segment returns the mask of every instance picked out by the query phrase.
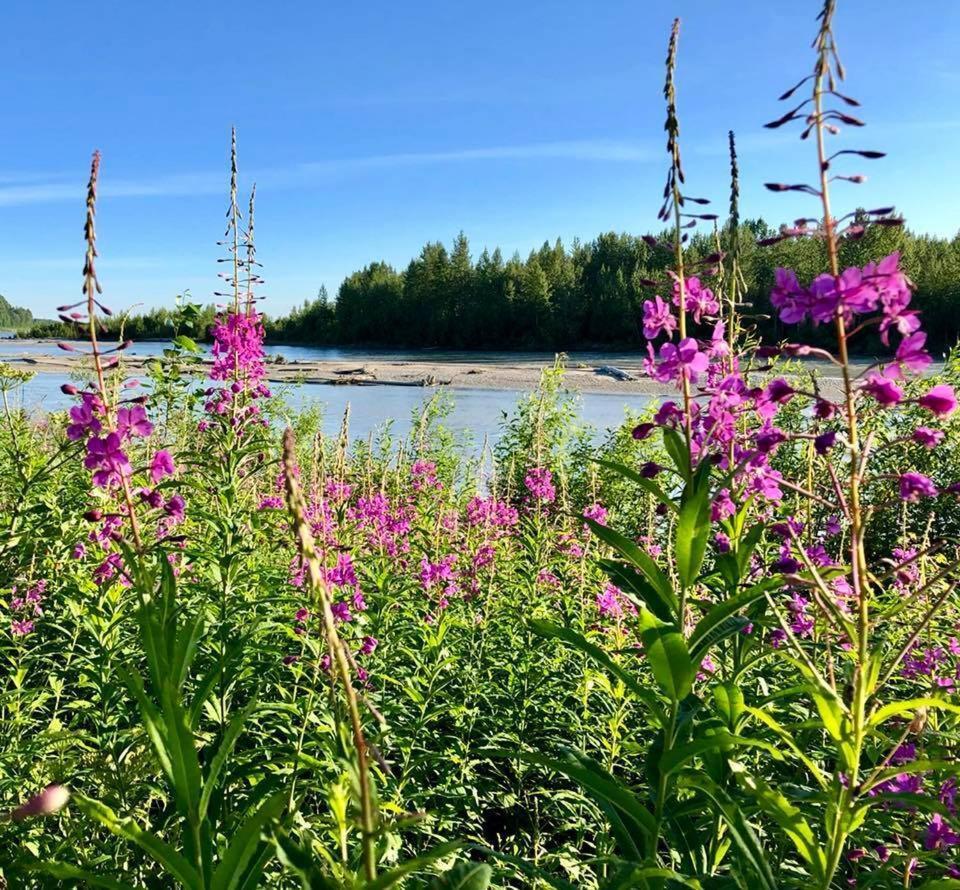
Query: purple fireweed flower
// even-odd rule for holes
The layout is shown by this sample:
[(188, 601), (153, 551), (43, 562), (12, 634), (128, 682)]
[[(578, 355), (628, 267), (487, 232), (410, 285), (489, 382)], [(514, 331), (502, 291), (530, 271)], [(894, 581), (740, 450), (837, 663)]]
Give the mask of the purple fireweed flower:
[(653, 479), (665, 468), (653, 461), (648, 461), (643, 464), (640, 469), (640, 474), (642, 478)]
[(892, 555), (895, 562), (894, 583), (895, 588), (902, 593), (906, 591), (920, 579), (920, 563), (916, 559), (918, 552), (915, 548), (902, 548), (898, 547), (893, 550)]
[(120, 408), (117, 412), (117, 432), (123, 440), (129, 437), (140, 437), (145, 438), (151, 435), (154, 426), (147, 417), (145, 408), (141, 405), (134, 405), (128, 408)]
[(677, 320), (673, 315), (668, 303), (659, 296), (655, 296), (653, 301), (644, 301), (643, 308), (643, 333), (645, 338), (652, 340), (659, 336), (661, 332), (665, 333), (669, 338), (677, 328)]
[(35, 626), (33, 621), (29, 619), (13, 619), (11, 622), (11, 632), (12, 636), (17, 637), (27, 636), (34, 631)]
[(814, 448), (819, 455), (825, 455), (835, 446), (837, 434), (835, 431), (828, 431), (817, 436), (814, 440)]
[(718, 531), (714, 536), (714, 545), (719, 553), (728, 553), (730, 550), (731, 544), (729, 536), (725, 532)]
[(814, 628), (814, 623), (807, 612), (809, 605), (809, 601), (795, 592), (788, 606), (792, 616), (790, 627), (793, 634), (798, 637), (806, 637), (811, 635)]
[(787, 635), (785, 631), (780, 628), (774, 628), (769, 635), (769, 641), (772, 648), (777, 649), (781, 647), (787, 640)]
[(543, 503), (550, 503), (554, 501), (556, 494), (551, 472), (548, 468), (536, 467), (529, 470), (524, 481), (529, 492), (535, 499)]
[(960, 844), (960, 837), (940, 813), (935, 813), (927, 827), (924, 838), (924, 848), (927, 850), (946, 849)]
[(710, 340), (706, 345), (706, 350), (709, 357), (713, 359), (718, 359), (730, 354), (730, 348), (725, 335), (726, 327), (724, 321), (717, 321), (712, 331)]
[(584, 509), (583, 514), (584, 518), (592, 520), (601, 525), (605, 525), (607, 520), (608, 514), (607, 509), (597, 502)]
[(81, 403), (70, 408), (69, 415), (71, 421), (66, 428), (66, 435), (72, 441), (78, 441), (85, 438), (89, 435), (100, 433), (102, 429), (102, 424), (99, 418), (105, 413), (101, 398), (93, 392), (86, 391), (80, 393)]
[(712, 501), (711, 508), (711, 521), (717, 522), (734, 515), (736, 511), (736, 507), (731, 497), (729, 489), (721, 489)]
[(150, 474), (151, 481), (156, 484), (166, 476), (173, 475), (176, 469), (172, 457), (168, 451), (164, 450), (160, 450), (155, 453), (151, 463)]
[(164, 509), (170, 520), (175, 524), (182, 522), (185, 517), (185, 502), (183, 498), (180, 494), (174, 494), (167, 502)]
[(161, 509), (164, 505), (164, 499), (162, 494), (155, 489), (143, 488), (139, 490), (139, 498), (153, 509)]
[(890, 375), (896, 377), (905, 377), (907, 373), (919, 374), (926, 370), (932, 362), (932, 359), (925, 349), (926, 334), (921, 331), (916, 331), (901, 341), (895, 353), (896, 362), (889, 370)]
[(822, 420), (829, 420), (833, 418), (837, 411), (837, 406), (833, 403), (824, 399), (818, 399), (815, 404), (814, 409), (814, 416)]
[(903, 398), (903, 393), (893, 380), (876, 372), (871, 372), (862, 386), (862, 391), (874, 398), (883, 408), (898, 404)]
[(900, 499), (909, 502), (917, 502), (922, 497), (937, 497), (938, 490), (932, 480), (926, 476), (914, 471), (910, 471), (900, 475), (899, 482)]
[(775, 427), (766, 425), (756, 434), (755, 441), (757, 449), (761, 454), (769, 454), (774, 452), (778, 446), (787, 440), (786, 434), (781, 430)]
[(619, 619), (627, 612), (635, 616), (637, 610), (633, 603), (625, 597), (619, 588), (611, 583), (607, 583), (603, 590), (596, 597), (596, 605), (601, 616)]
[(331, 611), (336, 621), (342, 623), (348, 623), (352, 621), (352, 614), (349, 606), (346, 602), (340, 601), (332, 604)]
[[(686, 310), (692, 313), (695, 323), (700, 324), (704, 316), (716, 316), (719, 312), (719, 304), (712, 290), (702, 285), (698, 277), (692, 276), (684, 280), (684, 293)], [(673, 302), (676, 307), (681, 308), (680, 284), (679, 280), (675, 279), (673, 289)]]
[(658, 364), (652, 363), (653, 376), (661, 382), (680, 382), (685, 376), (691, 383), (696, 383), (700, 375), (706, 371), (709, 364), (709, 357), (700, 351), (696, 340), (689, 337), (676, 344), (670, 343), (664, 343), (660, 350), (660, 360)]
[(890, 758), (890, 763), (894, 765), (901, 765), (916, 760), (916, 745), (912, 743), (904, 743), (899, 746)]
[(682, 412), (675, 402), (670, 401), (663, 402), (654, 416), (654, 423), (658, 426), (675, 426), (679, 424), (683, 417)]
[(639, 441), (648, 438), (650, 434), (656, 425), (652, 423), (641, 423), (634, 427), (631, 434), (633, 439)]
[(434, 462), (420, 459), (416, 461), (411, 465), (410, 472), (412, 479), (412, 486), (413, 490), (419, 492), (429, 488), (440, 490), (443, 488), (443, 484), (437, 479), (436, 474), (437, 468)]
[(862, 270), (855, 268), (848, 268), (837, 278), (830, 274), (823, 274), (814, 279), (810, 287), (811, 301), (810, 314), (812, 321), (816, 324), (833, 321), (839, 311), (848, 322), (857, 314), (865, 314), (876, 310), (879, 300), (879, 294), (868, 282), (864, 281)]
[(811, 297), (809, 292), (800, 286), (795, 271), (778, 267), (775, 271), (775, 285), (771, 292), (770, 299), (771, 304), (780, 311), (780, 319), (786, 324), (796, 324), (802, 322), (810, 311), (811, 303)]
[(918, 427), (912, 434), (913, 441), (928, 449), (932, 449), (938, 445), (943, 439), (945, 435), (943, 431), (926, 427)]
[(946, 417), (956, 409), (957, 403), (953, 389), (947, 384), (938, 384), (930, 389), (925, 395), (920, 397), (917, 401), (920, 406), (930, 411), (939, 417)]
[(456, 560), (456, 554), (449, 554), (436, 563), (432, 562), (425, 557), (421, 559), (420, 582), (427, 591), (439, 584), (452, 581), (457, 577), (454, 567)]
[(718, 671), (718, 666), (708, 654), (701, 661), (698, 672), (696, 676), (697, 680), (702, 682), (707, 680)]
[(85, 467), (94, 471), (92, 479), (95, 486), (107, 489), (119, 487), (123, 479), (130, 475), (132, 468), (123, 449), (120, 434), (111, 431), (104, 437), (91, 437), (87, 444), (87, 455), (84, 462)]
[(795, 389), (783, 378), (776, 378), (769, 383), (763, 393), (763, 398), (768, 401), (778, 404), (786, 404), (792, 397), (795, 393)]
[(839, 534), (842, 530), (842, 528), (839, 517), (835, 515), (832, 515), (826, 518), (824, 528), (826, 535), (833, 537)]

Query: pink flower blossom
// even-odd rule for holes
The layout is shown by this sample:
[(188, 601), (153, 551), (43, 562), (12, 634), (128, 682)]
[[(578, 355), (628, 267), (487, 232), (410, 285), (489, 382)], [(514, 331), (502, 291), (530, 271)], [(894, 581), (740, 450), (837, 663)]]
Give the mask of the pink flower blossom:
[(930, 389), (925, 395), (920, 397), (917, 401), (920, 406), (930, 411), (939, 417), (945, 417), (949, 415), (956, 409), (957, 403), (952, 387), (945, 384), (938, 384)]
[(871, 372), (862, 386), (862, 390), (873, 398), (883, 407), (889, 407), (897, 404), (903, 399), (903, 392), (892, 380), (876, 372)]
[(156, 484), (167, 476), (174, 474), (175, 470), (175, 466), (171, 454), (166, 450), (160, 450), (155, 453), (151, 463), (150, 474), (151, 481)]
[(663, 331), (669, 338), (677, 328), (677, 320), (673, 315), (669, 305), (659, 296), (655, 296), (653, 301), (644, 301), (643, 308), (643, 335), (649, 340), (655, 339)]
[(551, 472), (548, 468), (536, 467), (529, 470), (524, 481), (529, 492), (535, 499), (543, 503), (550, 503), (554, 501), (556, 494)]
[(899, 479), (900, 499), (909, 502), (917, 502), (922, 497), (937, 497), (938, 491), (931, 479), (924, 475), (914, 471), (910, 471), (900, 475)]

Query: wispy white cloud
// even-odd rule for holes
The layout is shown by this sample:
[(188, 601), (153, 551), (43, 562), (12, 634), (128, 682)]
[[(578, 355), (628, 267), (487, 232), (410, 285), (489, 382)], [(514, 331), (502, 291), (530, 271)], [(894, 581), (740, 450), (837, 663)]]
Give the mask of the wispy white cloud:
[[(275, 188), (305, 187), (338, 176), (370, 170), (445, 164), (497, 161), (561, 160), (618, 163), (626, 162), (643, 163), (656, 159), (659, 154), (647, 146), (623, 141), (601, 140), (581, 140), (470, 148), (439, 151), (396, 153), (353, 158), (340, 158), (302, 163), (282, 168), (265, 168), (250, 176), (263, 185)], [(140, 180), (102, 180), (101, 195), (106, 198), (134, 198), (196, 196), (220, 193), (223, 189), (223, 175), (219, 173), (194, 173), (173, 175)], [(61, 202), (82, 199), (84, 184), (59, 181), (22, 181), (10, 183), (0, 176), (0, 206)]]

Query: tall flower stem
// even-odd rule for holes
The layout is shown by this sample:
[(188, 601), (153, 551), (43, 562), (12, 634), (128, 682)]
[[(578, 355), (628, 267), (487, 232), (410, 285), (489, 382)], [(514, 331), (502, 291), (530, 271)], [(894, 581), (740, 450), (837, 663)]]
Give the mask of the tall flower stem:
[[(84, 279), (84, 292), (86, 296), (88, 333), (99, 394), (108, 428), (112, 426), (113, 418), (98, 338), (96, 313), (98, 305), (97, 297), (102, 291), (97, 275), (95, 262), (98, 255), (96, 247), (96, 202), (101, 156), (99, 151), (95, 151), (92, 158), (86, 201), (86, 217), (84, 231), (86, 249), (83, 273)], [(126, 474), (120, 473), (121, 485), (136, 551), (142, 556), (143, 546), (131, 488)]]
[[(863, 472), (855, 393), (850, 367), (844, 303), (840, 300), (837, 307), (835, 325), (844, 392), (849, 450), (849, 479), (848, 508), (851, 526), (850, 548), (852, 585), (857, 603), (858, 649), (852, 689), (852, 741), (853, 755), (847, 784), (840, 787), (840, 798), (830, 825), (826, 866), (823, 887), (828, 889), (841, 862), (848, 834), (844, 826), (848, 810), (854, 801), (859, 781), (859, 763), (865, 733), (866, 701), (870, 693), (866, 669), (869, 661), (869, 585), (863, 538), (863, 515), (861, 506), (860, 489)], [(829, 164), (825, 142), (824, 94), (829, 91), (827, 80), (832, 80), (829, 57), (834, 51), (831, 27), (836, 0), (825, 0), (816, 46), (818, 55), (813, 81), (813, 121), (816, 138), (824, 235), (830, 271), (839, 288), (840, 270), (836, 225), (832, 215), (829, 188)]]
[(286, 429), (283, 441), (283, 463), (287, 502), (293, 528), (301, 554), (306, 564), (308, 582), (322, 620), (332, 669), (337, 674), (344, 691), (357, 756), (364, 872), (368, 881), (376, 879), (376, 840), (377, 818), (373, 797), (366, 743), (361, 723), (358, 699), (352, 683), (350, 661), (337, 631), (330, 596), (306, 513), (306, 508), (297, 474), (295, 439), (291, 428)]
[[(680, 19), (676, 18), (673, 23), (668, 47), (667, 74), (664, 89), (664, 97), (667, 103), (667, 118), (664, 126), (668, 136), (667, 147), (671, 161), (668, 177), (668, 187), (672, 205), (674, 224), (674, 239), (675, 269), (680, 304), (678, 308), (678, 330), (681, 343), (687, 336), (686, 311), (686, 296), (681, 209), (683, 205), (683, 197), (680, 191), (680, 184), (684, 179), (679, 143), (679, 123), (676, 107), (676, 92), (674, 78), (678, 46)], [(692, 439), (691, 393), (688, 373), (684, 368), (681, 372), (686, 444), (689, 453)]]

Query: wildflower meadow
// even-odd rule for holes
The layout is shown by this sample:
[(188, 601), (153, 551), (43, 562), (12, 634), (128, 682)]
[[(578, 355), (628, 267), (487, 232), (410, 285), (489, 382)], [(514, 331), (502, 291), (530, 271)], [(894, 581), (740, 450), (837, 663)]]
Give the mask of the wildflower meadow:
[[(960, 357), (951, 352), (936, 372), (899, 252), (887, 246), (904, 224), (893, 208), (848, 209), (861, 165), (882, 163), (883, 152), (832, 141), (864, 126), (834, 42), (834, 0), (826, 0), (816, 22), (810, 72), (784, 92), (767, 128), (796, 127), (810, 162), (766, 188), (809, 196), (810, 214), (764, 239), (758, 248), (804, 241), (823, 259), (815, 275), (778, 267), (770, 297), (784, 339), (760, 338), (755, 309), (745, 297), (736, 138), (730, 133), (729, 212), (721, 217), (684, 174), (679, 20), (669, 36), (665, 83), (666, 176), (658, 219), (665, 232), (647, 240), (669, 272), (643, 283), (647, 374), (674, 391), (601, 438), (580, 426), (560, 358), (482, 450), (461, 448), (446, 423), (449, 395), (424, 400), (407, 437), (352, 438), (348, 413), (338, 436), (323, 435), (316, 411), (292, 411), (283, 388), (268, 381), (255, 233), (256, 194), (240, 199), (234, 134), (219, 312), (205, 362), (195, 306), (171, 311), (176, 335), (141, 375), (124, 364), (130, 341), (104, 334), (111, 309), (98, 275), (97, 195), (110, 161), (93, 154), (86, 203), (82, 295), (60, 318), (87, 341), (64, 341), (82, 372), (62, 381), (70, 409), (41, 415), (16, 406), (29, 373), (0, 364), (0, 887), (190, 888), (591, 888), (960, 887), (960, 817), (957, 812), (960, 730), (960, 450), (956, 415)], [(865, 335), (883, 346), (883, 357), (865, 366), (853, 360)], [(716, 246), (709, 254), (686, 252), (694, 226)]]

